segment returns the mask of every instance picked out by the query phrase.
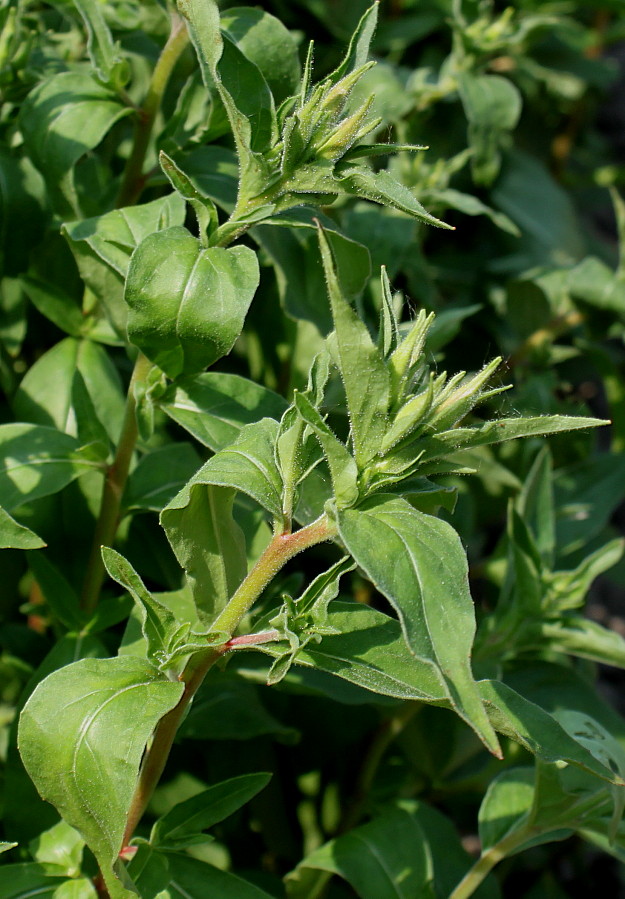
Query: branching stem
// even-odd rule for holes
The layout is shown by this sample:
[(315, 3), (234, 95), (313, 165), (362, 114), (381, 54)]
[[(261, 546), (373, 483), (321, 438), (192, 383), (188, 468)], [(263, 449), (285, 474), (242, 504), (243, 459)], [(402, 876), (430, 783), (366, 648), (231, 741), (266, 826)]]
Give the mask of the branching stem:
[[(192, 657), (180, 677), (185, 686), (183, 694), (177, 706), (161, 719), (155, 731), (152, 744), (146, 755), (128, 816), (123, 845), (128, 844), (144, 812), (165, 767), (177, 730), (192, 699), (210, 669), (216, 661), (233, 647), (228, 641), (221, 646), (208, 648)], [(212, 630), (227, 633), (231, 637), (242, 619), (262, 593), (265, 588), (285, 564), (301, 551), (332, 538), (336, 529), (325, 514), (316, 521), (294, 533), (279, 533), (274, 536), (258, 560), (212, 625)]]

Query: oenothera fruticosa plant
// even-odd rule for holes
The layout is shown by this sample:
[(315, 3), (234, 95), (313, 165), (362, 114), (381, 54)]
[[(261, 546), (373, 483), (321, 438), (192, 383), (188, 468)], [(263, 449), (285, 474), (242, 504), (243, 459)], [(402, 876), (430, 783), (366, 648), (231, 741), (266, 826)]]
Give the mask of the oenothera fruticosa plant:
[[(436, 482), (437, 475), (471, 472), (462, 452), (512, 439), (596, 426), (597, 419), (546, 416), (481, 422), (468, 418), (477, 404), (503, 388), (488, 386), (500, 360), (471, 375), (432, 372), (425, 343), (433, 320), (422, 311), (408, 328), (399, 322), (388, 278), (381, 273), (381, 316), (376, 340), (350, 302), (343, 284), (338, 231), (317, 224), (333, 329), (312, 365), (306, 389), (295, 393), (291, 404), (236, 376), (201, 373), (233, 349), (260, 281), (257, 253), (246, 243), (233, 244), (258, 224), (315, 228), (310, 210), (295, 207), (357, 197), (390, 206), (425, 223), (447, 227), (427, 213), (407, 188), (363, 159), (413, 146), (361, 143), (378, 125), (368, 108), (350, 109), (349, 94), (366, 70), (378, 6), (366, 12), (339, 67), (314, 86), (310, 51), (298, 91), (277, 103), (264, 75), (233, 38), (244, 11), (232, 10), (221, 23), (216, 2), (183, 0), (152, 80), (125, 169), (117, 209), (81, 221), (73, 158), (59, 139), (53, 171), (45, 163), (38, 112), (51, 110), (53, 127), (63, 99), (83, 77), (68, 71), (30, 93), (21, 128), (47, 178), (54, 180), (53, 202), (67, 221), (62, 229), (106, 325), (91, 310), (79, 327), (104, 327), (111, 343), (127, 342), (138, 352), (121, 429), (109, 458), (111, 435), (99, 422), (80, 371), (71, 389), (78, 436), (32, 424), (3, 425), (3, 442), (18, 464), (6, 470), (2, 530), (15, 545), (34, 548), (41, 543), (7, 514), (25, 502), (57, 492), (84, 472), (102, 471), (105, 477), (95, 537), (79, 608), (69, 587), (41, 563), (33, 562), (68, 630), (88, 635), (106, 571), (135, 602), (143, 638), (124, 641), (117, 657), (75, 660), (42, 679), (23, 709), (18, 743), (25, 766), (39, 790), (94, 852), (111, 899), (141, 895), (146, 875), (153, 895), (166, 896), (170, 878), (183, 876), (189, 858), (179, 854), (205, 830), (254, 796), (267, 782), (263, 773), (235, 778), (191, 799), (160, 819), (128, 870), (129, 843), (162, 773), (179, 726), (208, 671), (247, 650), (269, 654), (268, 683), (280, 682), (294, 663), (328, 672), (379, 694), (441, 706), (457, 712), (495, 756), (502, 756), (497, 731), (521, 743), (546, 764), (559, 760), (611, 784), (621, 784), (623, 774), (551, 715), (496, 680), (475, 681), (470, 661), (475, 625), (465, 552), (454, 528), (435, 513), (453, 505), (453, 490)], [(149, 441), (158, 408), (215, 452), (160, 514), (165, 533), (185, 575), (184, 588), (173, 595), (154, 595), (127, 559), (113, 549), (127, 479), (138, 440)], [(146, 153), (167, 76), (186, 42), (188, 27), (208, 94), (225, 112), (239, 161), (236, 199), (217, 204), (170, 153), (160, 153), (160, 166), (175, 192), (134, 207), (147, 180)], [(101, 103), (102, 129), (133, 111), (115, 98), (128, 73), (95, 3), (79, 2), (78, 7), (88, 26), (94, 75), (81, 103)], [(270, 611), (259, 602), (289, 561), (307, 549), (332, 540), (339, 547), (338, 561)], [(208, 405), (189, 411), (179, 396), (208, 389), (232, 402), (242, 388), (257, 399), (246, 422), (225, 423)], [(339, 599), (341, 576), (357, 565), (393, 608), (387, 613)], [(267, 895), (207, 865), (202, 878), (207, 892), (241, 898)], [(344, 393), (345, 427), (333, 431), (325, 409), (329, 386)], [(196, 213), (197, 236), (185, 227), (185, 200)], [(251, 504), (257, 510), (255, 531), (241, 521)], [(25, 459), (42, 474), (28, 479), (23, 471)]]
[[(194, 611), (190, 621), (152, 595), (128, 561), (111, 548), (101, 550), (108, 573), (132, 596), (140, 612), (144, 640), (137, 655), (76, 662), (48, 676), (34, 691), (20, 718), (20, 746), (25, 765), (40, 791), (83, 836), (96, 855), (112, 897), (132, 895), (133, 886), (118, 855), (129, 840), (164, 767), (173, 738), (192, 697), (213, 665), (245, 650), (262, 650), (274, 657), (267, 680), (278, 683), (293, 662), (319, 667), (383, 694), (444, 705), (456, 711), (495, 755), (502, 754), (495, 730), (518, 739), (548, 760), (562, 756), (609, 780), (621, 779), (547, 716), (536, 721), (536, 707), (494, 680), (476, 683), (469, 664), (475, 626), (465, 553), (453, 526), (430, 513), (445, 500), (446, 490), (430, 478), (451, 471), (466, 471), (461, 450), (519, 437), (594, 426), (598, 420), (562, 417), (516, 418), (458, 426), (477, 404), (494, 391), (487, 386), (499, 359), (472, 376), (431, 373), (423, 347), (433, 317), (420, 314), (406, 333), (399, 327), (387, 278), (382, 273), (383, 306), (377, 343), (342, 293), (327, 238), (320, 229), (320, 245), (335, 329), (327, 340), (327, 350), (314, 360), (307, 390), (298, 392), (279, 420), (267, 417), (244, 426), (234, 442), (215, 453), (162, 512), (161, 522), (186, 575)], [(285, 597), (284, 605), (241, 634), (240, 625), (283, 566), (297, 554), (328, 539), (338, 542), (344, 557), (312, 581), (299, 598)], [(251, 570), (247, 571), (245, 539), (232, 511), (237, 494), (245, 494), (266, 511), (273, 533)], [(398, 618), (338, 601), (340, 579), (355, 563), (390, 602)], [(322, 411), (326, 385), (334, 369), (341, 375), (349, 421), (349, 435), (344, 442), (331, 430)]]

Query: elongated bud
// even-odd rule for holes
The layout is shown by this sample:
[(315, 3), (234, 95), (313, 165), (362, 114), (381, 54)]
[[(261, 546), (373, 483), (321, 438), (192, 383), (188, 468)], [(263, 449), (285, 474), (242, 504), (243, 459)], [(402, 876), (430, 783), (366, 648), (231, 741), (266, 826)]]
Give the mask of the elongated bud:
[(426, 314), (425, 310), (420, 310), (411, 330), (403, 341), (391, 355), (389, 361), (395, 402), (399, 404), (409, 390), (411, 381), (416, 367), (420, 362), (427, 334), (434, 319), (434, 313)]
[(382, 444), (381, 455), (385, 454), (396, 444), (418, 428), (423, 422), (432, 407), (434, 392), (434, 378), (430, 376), (426, 389), (412, 398), (400, 409), (385, 436)]
[[(365, 105), (357, 112), (345, 119), (318, 145), (314, 148), (318, 157), (334, 160), (339, 159), (354, 143), (362, 134), (363, 124), (367, 118), (374, 98), (370, 97)], [(370, 131), (367, 127), (365, 134)]]
[(479, 401), (482, 397), (482, 389), (502, 362), (501, 357), (497, 357), (471, 378), (465, 380), (455, 389), (449, 395), (445, 396), (428, 423), (429, 427), (439, 431), (452, 427), (464, 417)]

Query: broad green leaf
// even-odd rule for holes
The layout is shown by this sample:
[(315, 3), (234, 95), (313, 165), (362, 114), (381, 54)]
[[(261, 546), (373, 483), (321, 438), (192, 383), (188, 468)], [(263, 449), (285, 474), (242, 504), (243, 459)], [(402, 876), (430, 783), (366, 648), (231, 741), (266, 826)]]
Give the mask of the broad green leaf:
[(343, 169), (337, 176), (337, 180), (342, 190), (354, 196), (397, 209), (427, 224), (449, 230), (454, 230), (451, 226), (440, 220), (429, 213), (416, 198), (409, 188), (399, 182), (386, 169), (375, 172), (363, 167)]
[(50, 427), (21, 423), (0, 425), (0, 503), (4, 509), (9, 511), (27, 502), (58, 492), (83, 473), (100, 465), (81, 449), (79, 440)]
[(418, 822), (406, 809), (399, 806), (387, 808), (371, 821), (327, 843), (307, 856), (287, 879), (287, 894), (294, 899), (301, 899), (314, 894), (304, 869), (312, 868), (339, 875), (349, 882), (361, 899), (434, 899), (433, 868), (428, 842)]
[(161, 853), (143, 844), (130, 866), (130, 873), (136, 878), (137, 886), (142, 896), (158, 899), (205, 899), (209, 896), (221, 899), (275, 899), (270, 894), (232, 873), (220, 870), (214, 866), (182, 854), (174, 853)]
[(521, 232), (514, 222), (506, 215), (493, 209), (473, 195), (449, 188), (443, 190), (433, 191), (429, 199), (424, 201), (450, 208), (471, 216), (483, 215), (490, 219), (498, 228), (518, 238)]
[(554, 476), (554, 497), (558, 513), (556, 519), (556, 542), (560, 557), (583, 547), (604, 528), (620, 501), (625, 489), (625, 464), (621, 453), (604, 453), (583, 460), (572, 466), (558, 470)]
[(298, 46), (292, 33), (274, 16), (258, 8), (246, 7), (238, 7), (225, 10), (221, 17), (221, 27), (237, 45), (243, 54), (258, 67), (265, 79), (277, 105), (295, 93), (299, 84), (300, 68)]
[(230, 214), (236, 203), (239, 177), (239, 173), (236, 154), (231, 149), (217, 145), (209, 145), (195, 148), (183, 157), (177, 157), (177, 161), (184, 169), (186, 175), (199, 192), (211, 198), (216, 204)]
[(124, 899), (135, 895), (122, 885), (117, 859), (142, 757), (147, 742), (158, 721), (177, 704), (184, 685), (169, 681), (143, 660), (129, 658), (85, 659), (55, 671), (39, 684), (23, 709), (19, 726), (19, 748), (27, 770), (41, 794), (56, 807), (67, 823), (78, 830), (94, 853), (102, 869), (112, 899)]
[(553, 713), (525, 697), (509, 686), (494, 680), (479, 682), (479, 689), (488, 710), (492, 723), (498, 731), (516, 741), (542, 760), (548, 762), (565, 761), (588, 771), (602, 779), (617, 784), (625, 784), (625, 780), (608, 766), (596, 758), (582, 742), (574, 739)]
[(147, 590), (143, 582), (132, 566), (125, 558), (110, 547), (103, 546), (101, 551), (104, 564), (110, 576), (128, 591), (141, 610), (143, 633), (147, 642), (148, 658), (158, 667), (167, 662), (172, 638), (178, 630), (179, 625), (172, 613)]
[(294, 398), (295, 406), (302, 418), (313, 430), (318, 439), (329, 466), (333, 484), (333, 490), (338, 508), (345, 508), (354, 504), (358, 496), (358, 472), (354, 460), (344, 444), (339, 441), (316, 409), (304, 394), (296, 393)]
[(373, 342), (364, 322), (360, 319), (343, 294), (337, 275), (331, 250), (324, 232), (319, 229), (319, 241), (336, 335), (336, 344), (340, 370), (345, 389), (356, 463), (359, 469), (363, 469), (377, 453), (387, 427), (387, 412), (390, 399), (390, 376), (380, 352)]
[(30, 553), (28, 557), (29, 566), (35, 578), (48, 607), (56, 620), (60, 622), (70, 630), (80, 630), (84, 622), (78, 596), (59, 569), (42, 553)]
[(219, 10), (214, 0), (178, 0), (178, 7), (183, 15), (188, 19), (191, 38), (195, 47), (206, 86), (216, 85), (227, 112), (237, 147), (240, 162), (244, 171), (249, 163), (252, 149), (266, 149), (276, 129), (275, 110), (271, 93), (259, 68), (246, 58), (229, 36), (221, 36)]
[(130, 107), (122, 105), (114, 94), (87, 74), (76, 72), (61, 72), (42, 82), (28, 96), (22, 106), (20, 120), (25, 143), (32, 161), (43, 174), (58, 211), (63, 215), (80, 215), (79, 201), (72, 176), (72, 169), (82, 156), (97, 146), (115, 123), (132, 112)]
[(272, 418), (279, 420), (287, 407), (287, 402), (277, 394), (254, 382), (236, 375), (218, 372), (208, 372), (181, 381), (171, 386), (159, 401), (159, 406), (176, 422), (204, 445), (217, 452), (235, 441), (244, 425), (251, 424), (262, 418)]
[(18, 522), (0, 506), (0, 549), (7, 548), (30, 550), (38, 549), (47, 545), (36, 533)]
[(468, 131), (469, 143), (473, 150), (471, 161), (473, 176), (477, 184), (490, 185), (497, 176), (500, 166), (500, 148), (502, 136), (516, 127), (521, 113), (522, 97), (520, 92), (513, 82), (499, 75), (476, 75), (466, 72), (459, 77), (459, 91), (468, 123)]
[(159, 448), (143, 456), (129, 477), (123, 500), (123, 507), (128, 510), (148, 510), (160, 512), (184, 486), (201, 465), (201, 458), (191, 444), (180, 441)]
[(151, 235), (144, 240), (134, 253), (129, 267), (125, 296), (129, 306), (128, 337), (150, 359), (171, 377), (199, 372), (230, 351), (242, 329), (246, 314), (259, 282), (258, 262), (252, 250), (244, 246), (226, 249), (216, 247), (202, 248), (201, 243), (182, 227), (175, 227)]
[(75, 379), (76, 371), (80, 374), (89, 399), (97, 411), (97, 419), (105, 430), (106, 446), (109, 439), (116, 444), (120, 432), (124, 413), (125, 401), (120, 377), (116, 368), (104, 348), (89, 340), (77, 340), (68, 336), (49, 350), (35, 362), (23, 379), (14, 399), (14, 411), (18, 419), (44, 425), (51, 425), (74, 436), (78, 436), (79, 427), (85, 424), (84, 417), (79, 414), (82, 410), (76, 408)]
[[(328, 612), (327, 625), (339, 631), (336, 635), (324, 636), (319, 643), (310, 642), (297, 654), (296, 663), (329, 673), (378, 694), (401, 699), (429, 702), (445, 702), (446, 690), (441, 675), (431, 661), (416, 656), (408, 649), (399, 624), (395, 619), (368, 607), (336, 600), (332, 602)], [(261, 648), (264, 653), (277, 657), (284, 649), (283, 644), (267, 644)]]
[(200, 619), (209, 625), (224, 607), (247, 573), (245, 541), (243, 532), (232, 516), (235, 491), (226, 483), (216, 486), (210, 475), (203, 477), (205, 465), (161, 513), (161, 521), (178, 561), (187, 573)]
[(85, 316), (81, 307), (74, 297), (64, 291), (63, 288), (42, 278), (31, 275), (25, 275), (19, 280), (28, 298), (41, 313), (63, 331), (72, 336), (78, 338), (88, 335), (93, 320)]
[(49, 875), (45, 866), (37, 863), (20, 863), (0, 866), (0, 895), (5, 899), (30, 899), (35, 896), (39, 899), (55, 899), (57, 888), (66, 881), (66, 877), (54, 877)]
[(513, 768), (499, 774), (489, 785), (479, 810), (479, 829), (482, 851), (484, 853), (506, 836), (510, 832), (518, 827), (519, 820), (526, 816), (533, 805), (535, 772), (533, 768)]
[(371, 271), (370, 252), (366, 246), (339, 232), (335, 223), (312, 208), (299, 207), (275, 217), (268, 222), (253, 229), (252, 234), (270, 256), (275, 268), (281, 302), (287, 314), (295, 318), (313, 322), (322, 334), (327, 334), (332, 328), (332, 318), (326, 297), (327, 290), (323, 272), (319, 266), (319, 254), (316, 219), (321, 222), (330, 247), (338, 279), (344, 296), (351, 301), (359, 296), (366, 287)]
[(92, 880), (87, 877), (81, 877), (75, 879), (67, 880), (58, 887), (53, 895), (53, 899), (99, 899)]
[(155, 232), (184, 224), (185, 204), (179, 193), (175, 192), (146, 204), (113, 210), (102, 215), (64, 224), (62, 230), (76, 259), (82, 278), (104, 307), (111, 322), (120, 334), (126, 339), (127, 309), (123, 298), (124, 284), (133, 251), (147, 237)]
[(279, 520), (282, 513), (282, 482), (274, 457), (274, 447), (279, 427), (278, 422), (267, 417), (243, 427), (234, 443), (221, 450), (206, 463), (163, 511), (163, 523), (166, 528), (170, 527), (168, 517), (172, 511), (185, 508), (196, 485), (210, 485), (233, 488), (247, 494)]
[(496, 754), (500, 753), (498, 742), (486, 715), (470, 666), (470, 657), (475, 629), (474, 609), (469, 589), (467, 559), (458, 535), (448, 523), (417, 511), (404, 500), (381, 496), (357, 509), (338, 512), (339, 534), (348, 550), (372, 582), (387, 598), (398, 613), (408, 646), (420, 658), (429, 660), (437, 666), (443, 678), (453, 707), (476, 731), (487, 747)]
[(245, 804), (266, 786), (271, 778), (271, 774), (259, 773), (241, 775), (219, 783), (183, 802), (178, 803), (175, 807), (154, 824), (150, 837), (150, 842), (155, 848), (171, 849), (182, 848), (188, 844), (188, 839), (199, 834), (228, 817)]
[(36, 862), (54, 865), (59, 874), (64, 874), (70, 877), (77, 877), (80, 873), (85, 842), (76, 830), (62, 820), (31, 841), (29, 848)]
[(615, 272), (603, 262), (595, 257), (588, 256), (568, 273), (569, 290), (573, 298), (594, 307), (623, 317), (625, 306), (625, 282), (617, 276)]

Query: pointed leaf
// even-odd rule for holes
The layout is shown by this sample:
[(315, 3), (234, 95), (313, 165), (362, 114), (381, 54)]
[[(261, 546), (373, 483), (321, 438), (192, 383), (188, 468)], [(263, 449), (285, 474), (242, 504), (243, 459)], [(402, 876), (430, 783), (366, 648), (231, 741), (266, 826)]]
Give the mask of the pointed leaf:
[(325, 422), (319, 413), (305, 395), (296, 392), (294, 399), (297, 410), (307, 424), (312, 428), (320, 443), (330, 469), (334, 494), (338, 508), (345, 508), (353, 504), (358, 497), (358, 486), (357, 481), (358, 473), (356, 465), (351, 455), (344, 444), (340, 442)]
[(448, 225), (427, 212), (408, 187), (395, 180), (391, 174), (384, 170), (376, 172), (362, 167), (345, 169), (337, 176), (338, 183), (345, 192), (370, 201), (395, 208), (427, 224), (449, 230), (454, 230), (452, 226)]
[(10, 548), (28, 550), (33, 550), (46, 546), (45, 542), (33, 531), (25, 526), (20, 524), (13, 518), (0, 506), (0, 549), (5, 548)]
[(54, 566), (44, 553), (30, 553), (28, 557), (29, 566), (48, 606), (55, 618), (70, 630), (80, 630), (85, 622), (80, 606), (79, 597), (60, 570)]
[(82, 451), (78, 440), (51, 427), (19, 423), (0, 425), (0, 503), (4, 509), (9, 511), (27, 502), (58, 492), (86, 471), (99, 467), (99, 463)]
[(236, 375), (218, 372), (208, 372), (181, 381), (171, 386), (160, 400), (159, 405), (169, 416), (202, 444), (217, 452), (235, 441), (244, 425), (255, 423), (263, 418), (280, 419), (286, 410), (288, 404), (281, 396), (250, 380)]
[(150, 843), (157, 848), (175, 849), (183, 847), (188, 837), (204, 831), (228, 817), (245, 804), (266, 786), (271, 778), (271, 774), (261, 773), (252, 773), (238, 776), (214, 785), (185, 801), (179, 803), (165, 815), (157, 820), (151, 831)]
[(159, 448), (143, 456), (129, 477), (123, 500), (123, 507), (128, 510), (136, 509), (149, 510), (160, 512), (167, 503), (179, 492), (201, 465), (201, 459), (194, 447), (188, 443), (180, 441)]
[(390, 377), (380, 352), (374, 344), (366, 327), (344, 297), (336, 272), (331, 250), (324, 232), (319, 228), (319, 240), (334, 323), (340, 370), (346, 393), (348, 410), (354, 445), (354, 455), (359, 469), (363, 468), (377, 453), (387, 425), (387, 413), (390, 395)]
[(486, 704), (492, 722), (498, 731), (519, 743), (534, 755), (547, 762), (564, 761), (582, 768), (611, 783), (624, 784), (623, 778), (597, 759), (583, 744), (574, 739), (552, 714), (522, 696), (509, 686), (494, 680), (479, 682), (479, 690)]
[(282, 485), (281, 478), (274, 459), (274, 447), (278, 435), (279, 425), (275, 420), (266, 418), (243, 427), (236, 441), (216, 454), (202, 467), (181, 492), (163, 511), (163, 522), (167, 528), (166, 517), (170, 511), (184, 508), (189, 501), (189, 492), (197, 485), (213, 485), (233, 488), (249, 495), (276, 518), (280, 519), (282, 511)]
[(354, 31), (346, 55), (337, 69), (329, 76), (328, 80), (335, 84), (343, 78), (362, 66), (367, 62), (371, 42), (376, 28), (378, 15), (378, 4), (376, 1), (363, 15)]
[(176, 557), (187, 573), (200, 618), (210, 624), (225, 605), (247, 573), (245, 539), (231, 512), (236, 492), (228, 486), (214, 486), (209, 473), (204, 479), (205, 466), (161, 512), (161, 521)]
[(54, 805), (66, 821), (79, 831), (98, 859), (112, 898), (134, 896), (121, 883), (113, 869), (120, 851), (127, 815), (135, 788), (140, 762), (148, 739), (159, 720), (177, 704), (184, 685), (169, 681), (143, 660), (129, 658), (113, 658), (103, 660), (85, 659), (55, 671), (39, 684), (26, 704), (20, 719), (18, 741), (24, 764), (42, 796)]
[(406, 501), (382, 496), (354, 510), (341, 511), (338, 517), (339, 533), (345, 545), (360, 567), (397, 610), (409, 648), (419, 657), (430, 660), (437, 665), (445, 681), (452, 706), (476, 731), (487, 747), (496, 754), (500, 753), (498, 742), (486, 715), (470, 666), (470, 657), (475, 627), (474, 609), (469, 589), (466, 555), (457, 534), (449, 524), (415, 510)]
[(214, 247), (205, 249), (185, 228), (175, 227), (148, 236), (133, 254), (128, 273), (125, 296), (129, 306), (128, 337), (150, 359), (172, 378), (201, 371), (230, 351), (242, 329), (246, 314), (259, 282), (259, 269), (255, 253), (247, 247), (239, 246), (229, 249)]
[(304, 868), (313, 868), (339, 875), (349, 882), (361, 899), (434, 899), (432, 862), (427, 841), (418, 821), (402, 807), (389, 807), (371, 821), (325, 844), (308, 855), (287, 880), (289, 897), (299, 897), (312, 894), (307, 883), (297, 884)]

